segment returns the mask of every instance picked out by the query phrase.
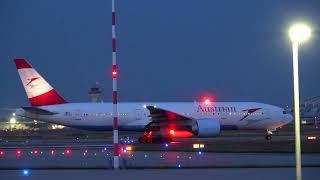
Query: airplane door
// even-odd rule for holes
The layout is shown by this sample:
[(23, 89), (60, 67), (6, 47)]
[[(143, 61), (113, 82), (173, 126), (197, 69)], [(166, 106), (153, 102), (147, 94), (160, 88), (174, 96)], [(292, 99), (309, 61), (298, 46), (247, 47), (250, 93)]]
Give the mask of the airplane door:
[(135, 119), (137, 120), (141, 120), (142, 112), (141, 108), (136, 108), (136, 118)]
[(74, 116), (75, 114), (75, 120), (81, 120), (81, 115), (80, 110), (75, 110)]

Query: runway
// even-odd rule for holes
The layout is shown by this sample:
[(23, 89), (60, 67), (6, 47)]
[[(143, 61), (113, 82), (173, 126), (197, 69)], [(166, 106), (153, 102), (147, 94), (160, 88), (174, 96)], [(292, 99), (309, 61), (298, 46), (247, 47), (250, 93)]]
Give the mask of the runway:
[[(162, 145), (169, 150), (157, 151), (136, 151), (135, 146), (129, 145), (122, 145), (120, 150), (121, 168), (125, 169), (154, 168), (206, 168), (213, 167), (217, 168), (238, 167), (291, 167), (295, 166), (294, 153), (212, 153), (201, 150), (196, 150), (192, 152), (170, 151), (169, 148), (170, 145)], [(94, 145), (89, 146), (83, 145), (53, 146), (55, 145), (36, 147), (32, 146), (18, 147), (6, 147), (0, 149), (0, 169), (20, 169), (25, 168), (40, 169), (73, 168), (77, 169), (88, 168), (100, 168), (105, 169), (112, 168), (112, 146), (109, 144), (104, 146)], [(303, 155), (303, 166), (308, 167), (316, 167), (320, 166), (320, 153), (308, 153)]]
[[(111, 135), (92, 134), (85, 136), (75, 133), (67, 137), (62, 134), (43, 133), (36, 136), (23, 137), (19, 136), (3, 137), (0, 141), (0, 175), (5, 179), (22, 179), (22, 170), (28, 170), (32, 179), (42, 179), (49, 176), (48, 180), (60, 178), (65, 179), (73, 177), (80, 179), (86, 179), (94, 177), (96, 179), (108, 178), (115, 179), (149, 179), (147, 175), (157, 174), (156, 179), (173, 178), (195, 179), (195, 177), (203, 179), (211, 179), (215, 177), (219, 179), (233, 179), (242, 177), (246, 179), (294, 179), (295, 156), (293, 152), (294, 138), (290, 133), (276, 134), (271, 141), (265, 141), (263, 134), (242, 132), (238, 134), (229, 133), (217, 138), (204, 138), (178, 139), (169, 144), (154, 144), (142, 145), (137, 143), (136, 139), (138, 134), (129, 133), (127, 135), (123, 133), (120, 139), (121, 145), (120, 166), (122, 170), (112, 171), (112, 152), (113, 148)], [(313, 179), (320, 169), (320, 160), (319, 139), (309, 141), (307, 137), (314, 134), (319, 138), (319, 131), (307, 132), (310, 134), (303, 134), (302, 139), (303, 148), (302, 160), (304, 179)], [(202, 149), (193, 149), (193, 143), (204, 144)], [(127, 141), (127, 136), (130, 136), (130, 141)]]
[[(112, 170), (112, 160), (110, 149), (92, 148), (69, 148), (71, 149), (60, 148), (54, 149), (54, 154), (50, 154), (52, 149), (38, 149), (36, 154), (34, 150), (28, 149), (21, 150), (21, 155), (17, 155), (17, 151), (8, 148), (5, 155), (0, 158), (0, 176), (4, 179), (20, 179), (24, 178), (53, 180), (56, 179), (68, 179), (72, 178), (81, 179), (118, 179), (123, 180), (132, 179), (149, 180), (151, 176), (153, 179), (158, 180), (166, 178), (172, 179), (177, 178), (182, 178), (186, 180), (197, 178), (201, 178), (202, 180), (211, 179), (231, 180), (236, 179), (256, 179), (267, 180), (271, 179), (276, 180), (295, 179), (295, 171), (294, 154), (289, 153), (233, 153), (179, 152), (166, 151), (156, 152), (129, 151), (121, 153), (120, 160), (120, 170)], [(302, 158), (303, 174), (305, 180), (312, 179), (317, 175), (320, 169), (320, 153), (316, 154), (303, 154)]]

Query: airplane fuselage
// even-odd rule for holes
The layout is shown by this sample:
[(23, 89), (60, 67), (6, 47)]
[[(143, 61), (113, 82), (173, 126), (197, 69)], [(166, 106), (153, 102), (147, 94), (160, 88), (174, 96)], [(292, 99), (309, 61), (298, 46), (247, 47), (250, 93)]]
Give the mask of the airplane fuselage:
[[(119, 130), (134, 131), (143, 131), (144, 127), (150, 122), (150, 113), (146, 106), (152, 106), (174, 112), (193, 119), (207, 119), (219, 121), (222, 130), (231, 129), (260, 129), (273, 130), (283, 125), (288, 123), (292, 120), (292, 116), (285, 113), (283, 109), (275, 106), (261, 103), (249, 102), (213, 102), (207, 105), (199, 102), (123, 102), (118, 104)], [(112, 130), (113, 124), (112, 103), (65, 103), (67, 104), (62, 104), (43, 106), (37, 107), (54, 113), (53, 115), (41, 115), (27, 112), (22, 109), (17, 110), (16, 114), (20, 116), (61, 125), (89, 130)]]

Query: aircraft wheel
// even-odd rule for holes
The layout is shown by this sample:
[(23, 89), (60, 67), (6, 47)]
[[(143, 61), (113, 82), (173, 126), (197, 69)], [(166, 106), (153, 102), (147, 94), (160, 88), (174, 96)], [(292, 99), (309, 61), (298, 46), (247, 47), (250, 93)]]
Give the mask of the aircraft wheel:
[(270, 135), (266, 135), (265, 138), (267, 140), (271, 140), (272, 138), (272, 136)]

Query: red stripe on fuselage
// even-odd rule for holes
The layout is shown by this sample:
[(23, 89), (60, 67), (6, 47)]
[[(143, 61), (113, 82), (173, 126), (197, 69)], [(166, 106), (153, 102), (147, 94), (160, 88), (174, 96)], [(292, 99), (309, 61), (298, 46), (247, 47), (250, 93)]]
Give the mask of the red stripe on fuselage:
[(29, 98), (29, 100), (32, 106), (42, 106), (49, 105), (62, 104), (67, 103), (54, 89), (50, 90), (50, 91), (38, 96), (31, 98)]
[(26, 60), (22, 59), (15, 59), (14, 62), (15, 60), (16, 67), (17, 69), (32, 68), (32, 67)]

